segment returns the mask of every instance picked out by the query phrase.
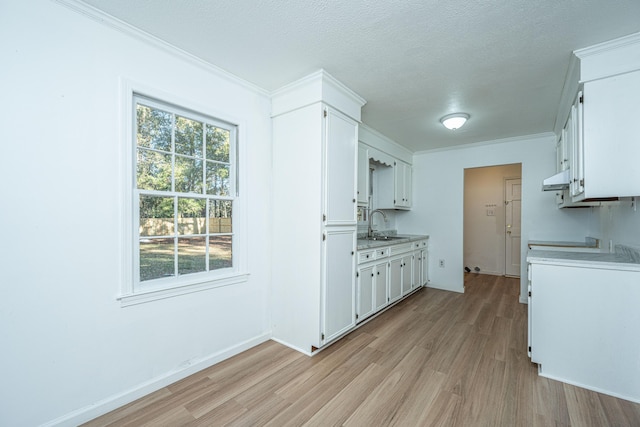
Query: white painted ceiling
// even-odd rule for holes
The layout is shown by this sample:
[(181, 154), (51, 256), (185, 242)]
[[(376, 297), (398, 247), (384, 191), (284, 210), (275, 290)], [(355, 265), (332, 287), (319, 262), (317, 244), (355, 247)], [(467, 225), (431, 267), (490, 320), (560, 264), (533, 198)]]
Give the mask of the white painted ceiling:
[[(640, 0), (239, 0), (82, 0), (89, 4), (260, 87), (272, 91), (322, 68), (367, 100), (363, 113), (363, 122), (413, 151), (548, 132), (553, 130), (561, 91), (572, 51), (640, 31)], [(439, 120), (443, 115), (461, 111), (471, 114), (471, 120), (462, 128), (453, 132), (441, 127)]]

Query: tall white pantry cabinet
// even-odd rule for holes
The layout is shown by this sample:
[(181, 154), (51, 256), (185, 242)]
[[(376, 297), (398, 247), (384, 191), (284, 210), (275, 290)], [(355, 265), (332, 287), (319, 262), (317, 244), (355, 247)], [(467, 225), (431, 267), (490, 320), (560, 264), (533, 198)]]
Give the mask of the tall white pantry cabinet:
[(273, 153), (273, 216), (272, 325), (273, 339), (308, 355), (355, 327), (355, 276), (357, 225), (357, 142), (361, 108), (365, 101), (325, 72), (320, 71), (275, 92), (272, 99)]

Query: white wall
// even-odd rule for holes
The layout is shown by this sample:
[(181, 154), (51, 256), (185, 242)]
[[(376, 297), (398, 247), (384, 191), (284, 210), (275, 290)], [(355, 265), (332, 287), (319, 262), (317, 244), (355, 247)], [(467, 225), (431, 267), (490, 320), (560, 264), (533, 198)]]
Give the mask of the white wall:
[[(516, 164), (465, 169), (464, 174), (464, 255), (463, 259), (464, 265), (472, 270), (477, 267), (484, 274), (505, 275), (505, 270), (506, 207), (504, 202), (505, 198), (505, 178), (521, 178), (521, 164)], [(489, 215), (490, 210), (493, 214)]]
[(598, 217), (601, 230), (604, 248), (608, 247), (609, 241), (613, 241), (613, 245), (621, 244), (629, 246), (640, 247), (640, 209), (637, 205), (640, 197), (636, 197), (634, 203), (630, 200), (621, 201), (618, 205), (606, 206), (598, 209)]
[[(75, 425), (269, 337), (268, 285), (270, 278), (270, 100), (266, 95), (172, 51), (97, 22), (50, 0), (8, 1), (0, 4), (0, 52), (2, 59), (0, 90), (3, 99), (0, 168), (2, 243), (0, 247), (1, 284), (0, 317), (0, 426), (31, 426), (46, 423)], [(124, 308), (116, 300), (121, 284), (121, 123), (121, 81), (123, 77), (156, 87), (239, 123), (246, 163), (241, 165), (247, 174), (240, 191), (248, 206), (248, 219), (235, 227), (246, 227), (248, 237), (248, 282)]]
[[(525, 302), (526, 278), (526, 246), (528, 240), (584, 240), (585, 236), (593, 235), (591, 215), (591, 209), (556, 209), (554, 192), (541, 192), (541, 181), (555, 172), (555, 137), (551, 134), (477, 144), (464, 148), (417, 153), (413, 160), (413, 174), (414, 202), (412, 210), (403, 216), (402, 222), (398, 221), (398, 232), (430, 235), (429, 252), (430, 286), (463, 293), (463, 225), (464, 169), (469, 168), (516, 163), (522, 163), (522, 240), (521, 301)], [(437, 267), (440, 259), (445, 260), (445, 268)]]

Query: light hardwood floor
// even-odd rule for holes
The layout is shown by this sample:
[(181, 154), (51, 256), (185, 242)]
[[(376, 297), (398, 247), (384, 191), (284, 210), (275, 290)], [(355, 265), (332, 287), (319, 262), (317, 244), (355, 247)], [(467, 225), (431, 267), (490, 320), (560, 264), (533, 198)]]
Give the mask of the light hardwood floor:
[(274, 342), (267, 342), (92, 421), (87, 426), (263, 426), (556, 426), (640, 426), (640, 405), (540, 377), (526, 355), (526, 306), (518, 302), (519, 280), (493, 276), (467, 274), (465, 278), (466, 294), (460, 294), (432, 289), (423, 289), (313, 357), (308, 357)]

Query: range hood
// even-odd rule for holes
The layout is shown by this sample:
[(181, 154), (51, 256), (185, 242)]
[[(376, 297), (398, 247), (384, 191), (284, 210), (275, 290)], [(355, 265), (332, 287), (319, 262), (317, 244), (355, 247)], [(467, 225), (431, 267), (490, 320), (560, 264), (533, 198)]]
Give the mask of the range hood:
[(569, 187), (570, 178), (569, 177), (569, 170), (567, 169), (548, 178), (543, 181), (542, 190), (545, 191), (553, 191), (562, 190)]

